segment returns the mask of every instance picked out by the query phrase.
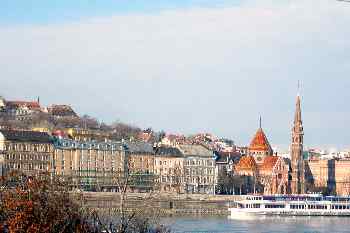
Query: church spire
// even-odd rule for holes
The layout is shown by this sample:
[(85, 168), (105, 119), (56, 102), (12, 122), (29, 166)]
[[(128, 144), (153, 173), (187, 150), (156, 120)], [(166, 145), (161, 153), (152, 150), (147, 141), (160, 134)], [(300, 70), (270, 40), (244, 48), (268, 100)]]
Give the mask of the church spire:
[(300, 96), (298, 93), (296, 103), (296, 108), (294, 120), (294, 125), (298, 124), (302, 124), (301, 111), (301, 103)]
[(262, 119), (260, 115), (259, 120), (259, 129), (262, 129)]
[[(299, 93), (298, 93), (296, 101), (296, 107), (295, 111), (294, 122), (292, 130), (291, 155), (291, 174), (292, 178), (291, 185), (291, 194), (301, 194), (305, 192), (305, 188), (304, 184), (305, 180), (305, 167), (303, 157), (303, 136), (304, 136), (302, 120), (301, 111), (301, 99)], [(298, 89), (300, 88), (298, 82)]]

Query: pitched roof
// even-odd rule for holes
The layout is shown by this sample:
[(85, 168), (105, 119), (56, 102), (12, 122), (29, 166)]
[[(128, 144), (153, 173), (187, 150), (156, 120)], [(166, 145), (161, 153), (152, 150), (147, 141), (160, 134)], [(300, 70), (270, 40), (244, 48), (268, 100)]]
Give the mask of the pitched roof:
[(268, 150), (272, 151), (272, 149), (264, 132), (262, 129), (263, 128), (259, 128), (256, 133), (250, 144), (249, 149), (250, 150), (264, 151), (268, 151)]
[(242, 156), (238, 163), (235, 167), (238, 170), (255, 170), (257, 169), (257, 165), (253, 156), (247, 155), (249, 156)]
[(123, 142), (113, 141), (106, 142), (92, 141), (94, 140), (88, 141), (80, 141), (54, 136), (53, 139), (53, 143), (55, 148), (60, 149), (69, 149), (90, 150), (94, 150), (109, 151), (114, 150), (112, 151), (118, 150), (118, 151), (122, 150), (126, 150), (125, 145)]
[(218, 163), (226, 163), (230, 161), (231, 160), (235, 163), (239, 161), (241, 157), (241, 154), (237, 152), (214, 152), (218, 155), (218, 159), (215, 161)]
[(266, 156), (263, 161), (262, 166), (261, 164), (261, 169), (268, 170), (272, 170), (274, 167), (279, 158), (278, 156)]
[(0, 130), (0, 133), (4, 136), (6, 140), (16, 141), (31, 142), (35, 142), (48, 143), (52, 142), (52, 138), (51, 137), (48, 133), (44, 132), (31, 131), (27, 131), (7, 130)]
[(202, 145), (180, 145), (178, 146), (182, 153), (186, 156), (196, 156), (209, 157), (213, 157), (213, 151), (212, 151), (208, 149)]
[(153, 145), (149, 143), (141, 142), (125, 142), (125, 144), (127, 147), (130, 153), (137, 154), (153, 154), (154, 152)]
[(7, 101), (6, 104), (6, 106), (11, 108), (26, 107), (30, 109), (39, 109), (41, 108), (39, 102), (33, 101), (32, 102), (26, 101)]
[(157, 147), (155, 151), (156, 155), (162, 156), (177, 157), (183, 157), (183, 155), (182, 153), (178, 148), (165, 146), (160, 146), (162, 147)]

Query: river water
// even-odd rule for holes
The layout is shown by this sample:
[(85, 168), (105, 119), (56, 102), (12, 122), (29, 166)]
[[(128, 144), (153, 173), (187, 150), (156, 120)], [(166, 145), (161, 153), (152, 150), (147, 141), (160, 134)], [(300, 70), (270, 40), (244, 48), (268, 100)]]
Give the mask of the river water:
[(251, 220), (235, 220), (224, 217), (175, 217), (173, 218), (169, 218), (163, 219), (164, 224), (171, 226), (172, 232), (177, 233), (255, 233), (350, 233), (350, 218), (346, 217), (267, 217)]

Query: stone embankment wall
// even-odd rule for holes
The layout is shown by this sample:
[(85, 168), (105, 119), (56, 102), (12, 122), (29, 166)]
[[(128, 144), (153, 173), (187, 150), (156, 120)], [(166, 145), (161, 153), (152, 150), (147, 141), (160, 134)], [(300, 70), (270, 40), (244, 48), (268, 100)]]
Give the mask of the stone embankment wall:
[[(145, 209), (156, 211), (161, 215), (228, 215), (228, 207), (230, 202), (232, 201), (241, 199), (241, 196), (227, 196), (191, 194), (185, 195), (187, 194), (163, 194), (129, 193), (125, 199), (124, 205), (126, 209), (130, 211), (139, 210), (147, 210)], [(120, 193), (107, 193), (85, 192), (80, 194), (83, 196), (84, 201), (82, 204), (86, 207), (108, 212), (118, 212), (120, 209)]]

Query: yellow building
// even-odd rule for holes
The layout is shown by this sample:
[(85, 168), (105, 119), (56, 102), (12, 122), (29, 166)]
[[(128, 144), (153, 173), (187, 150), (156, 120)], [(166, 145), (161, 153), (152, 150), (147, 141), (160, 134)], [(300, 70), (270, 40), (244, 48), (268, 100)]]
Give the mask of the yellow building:
[(127, 153), (122, 143), (114, 142), (110, 143), (90, 141), (88, 142), (81, 142), (67, 139), (55, 138), (54, 143), (55, 147), (50, 168), (51, 173), (65, 178), (73, 187), (95, 190), (114, 190), (118, 189), (118, 177), (125, 174), (128, 170), (127, 166), (128, 162)]
[(20, 171), (29, 176), (36, 175), (48, 171), (49, 166), (51, 157), (53, 153), (53, 146), (51, 137), (47, 133), (31, 131), (24, 131), (4, 130), (0, 130), (0, 145), (1, 169), (2, 176), (3, 175), (11, 171)]
[(334, 163), (334, 169), (335, 167), (334, 173), (335, 179), (336, 191), (337, 195), (346, 195), (346, 196), (350, 195), (350, 159), (342, 159), (340, 160), (335, 160)]
[(157, 178), (154, 172), (155, 156), (154, 150), (152, 144), (144, 142), (125, 142), (128, 153), (128, 171), (130, 178), (130, 183), (129, 187), (131, 191), (149, 191), (155, 189), (156, 187), (155, 183)]
[(32, 130), (33, 131), (40, 132), (49, 133), (52, 131), (48, 128), (46, 127), (33, 127)]
[(154, 169), (155, 173), (158, 177), (157, 181), (159, 188), (162, 192), (173, 192), (178, 193), (183, 192), (184, 186), (183, 188), (184, 180), (184, 158), (180, 150), (176, 148), (170, 147), (158, 147), (155, 152)]

